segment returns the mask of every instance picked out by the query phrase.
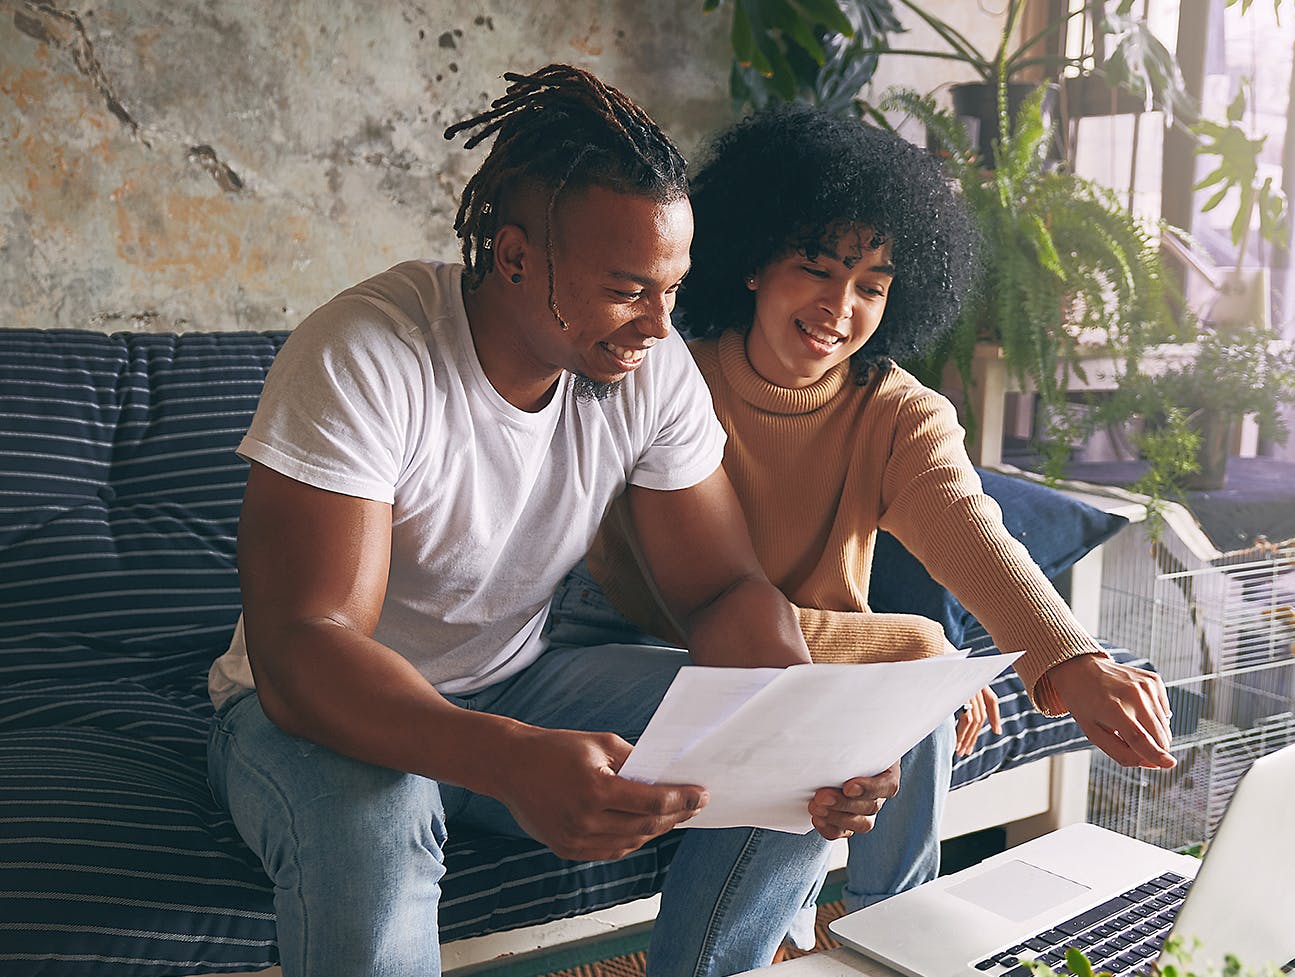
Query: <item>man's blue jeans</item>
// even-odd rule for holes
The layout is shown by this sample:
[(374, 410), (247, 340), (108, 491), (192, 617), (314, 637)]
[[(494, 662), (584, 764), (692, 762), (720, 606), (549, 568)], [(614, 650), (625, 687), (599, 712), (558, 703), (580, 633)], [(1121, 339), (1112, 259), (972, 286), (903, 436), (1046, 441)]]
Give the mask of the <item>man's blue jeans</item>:
[[(215, 796), (228, 808), (241, 835), (262, 861), (274, 885), (280, 956), (285, 977), (434, 977), (440, 973), (437, 913), (447, 833), (458, 823), (518, 836), (524, 834), (502, 803), (452, 785), (356, 761), (283, 732), (266, 718), (254, 692), (225, 704), (214, 721), (209, 746), (209, 776)], [(767, 964), (797, 913), (816, 893), (828, 845), (815, 831), (803, 836), (756, 829), (682, 829), (686, 836), (673, 857), (649, 951), (648, 973), (657, 977), (721, 977)], [(518, 676), (474, 695), (450, 698), (461, 707), (505, 715), (543, 727), (611, 731), (633, 742), (642, 731), (686, 655), (677, 649), (622, 645), (575, 647), (558, 645)]]
[[(938, 876), (940, 860), (939, 827), (949, 786), (955, 740), (952, 716), (902, 758), (899, 794), (885, 802), (872, 831), (850, 838), (843, 899), (849, 912), (870, 905)], [(553, 598), (548, 628), (551, 639), (569, 642), (655, 641), (641, 633), (612, 607), (583, 563), (569, 573)], [(814, 945), (815, 906), (809, 904), (790, 929), (791, 941), (804, 950)]]

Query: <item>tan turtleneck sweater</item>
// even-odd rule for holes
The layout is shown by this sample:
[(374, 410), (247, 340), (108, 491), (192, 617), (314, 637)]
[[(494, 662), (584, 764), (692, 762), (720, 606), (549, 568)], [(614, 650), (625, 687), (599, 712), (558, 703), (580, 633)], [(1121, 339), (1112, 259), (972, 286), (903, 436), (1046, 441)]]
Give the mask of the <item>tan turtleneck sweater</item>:
[[(1005, 530), (997, 503), (982, 492), (951, 403), (897, 367), (861, 387), (851, 380), (848, 365), (840, 365), (810, 387), (787, 389), (768, 383), (748, 364), (743, 335), (729, 331), (717, 339), (695, 342), (690, 347), (711, 391), (716, 413), (728, 434), (723, 464), (743, 507), (758, 558), (767, 575), (794, 605), (815, 662), (859, 662), (902, 659), (942, 653), (946, 645), (940, 624), (915, 615), (870, 613), (867, 598), (877, 528), (888, 530), (976, 616), (1002, 650), (1026, 650), (1016, 667), (1036, 706), (1050, 715), (1065, 711), (1043, 673), (1063, 660), (1083, 654), (1103, 654), (1022, 546)], [(642, 629), (677, 643), (682, 639), (637, 562), (622, 502), (616, 505), (589, 554), (589, 567), (620, 611)]]

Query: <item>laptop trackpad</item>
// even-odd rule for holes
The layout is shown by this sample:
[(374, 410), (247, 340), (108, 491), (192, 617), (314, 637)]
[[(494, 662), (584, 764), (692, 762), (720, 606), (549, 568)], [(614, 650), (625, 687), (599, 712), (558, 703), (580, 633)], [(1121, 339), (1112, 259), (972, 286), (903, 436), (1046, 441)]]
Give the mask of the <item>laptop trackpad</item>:
[(1088, 887), (1019, 860), (1013, 860), (956, 885), (948, 887), (947, 892), (1011, 920), (1020, 921), (1034, 916), (1087, 891)]

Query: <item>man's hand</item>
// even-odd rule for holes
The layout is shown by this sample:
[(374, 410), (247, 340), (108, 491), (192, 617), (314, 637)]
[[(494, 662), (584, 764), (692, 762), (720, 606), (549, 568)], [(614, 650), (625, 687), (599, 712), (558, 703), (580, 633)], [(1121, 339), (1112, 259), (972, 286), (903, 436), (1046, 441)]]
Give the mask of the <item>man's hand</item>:
[(706, 791), (699, 786), (651, 785), (623, 779), (616, 774), (630, 753), (631, 745), (616, 734), (527, 728), (522, 732), (497, 795), (529, 835), (547, 846), (561, 858), (576, 860), (610, 860), (622, 857), (693, 817), (708, 802)]
[(1046, 673), (1060, 699), (1092, 743), (1121, 765), (1132, 767), (1171, 768), (1177, 763), (1168, 750), (1171, 740), (1169, 727), (1170, 707), (1163, 680), (1156, 673), (1118, 663), (1099, 655), (1086, 655), (1070, 659), (1055, 666)]
[(955, 755), (966, 756), (971, 754), (987, 719), (994, 733), (1002, 733), (1001, 719), (997, 698), (989, 687), (984, 687), (967, 702), (957, 722), (955, 748)]
[(825, 839), (832, 840), (870, 831), (885, 799), (892, 797), (898, 792), (900, 779), (900, 765), (898, 761), (888, 769), (873, 777), (855, 778), (845, 783), (842, 788), (819, 788), (808, 805), (813, 826)]

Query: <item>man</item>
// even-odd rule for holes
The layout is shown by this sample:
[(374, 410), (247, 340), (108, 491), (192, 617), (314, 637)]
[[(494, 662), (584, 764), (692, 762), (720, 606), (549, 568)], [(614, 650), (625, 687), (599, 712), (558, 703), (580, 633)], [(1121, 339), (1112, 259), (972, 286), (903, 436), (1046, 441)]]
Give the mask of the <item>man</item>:
[[(683, 158), (640, 108), (584, 71), (554, 66), (518, 77), (490, 111), (446, 132), (479, 127), (468, 146), (494, 134), (493, 150), (465, 190), (456, 230), (463, 239), (464, 266), (407, 262), (344, 292), (306, 319), (282, 348), (240, 452), (252, 463), (238, 536), (244, 614), (229, 650), (212, 668), (210, 691), (219, 709), (208, 756), (212, 786), (274, 881), (281, 959), (286, 977), (439, 974), (436, 908), (448, 825), (463, 823), (533, 836), (567, 859), (615, 859), (688, 820), (707, 800), (702, 786), (638, 785), (615, 775), (680, 665), (783, 666), (809, 660), (793, 611), (760, 570), (721, 462), (723, 438), (688, 352), (668, 323), (675, 293), (688, 268), (692, 227)], [(651, 973), (722, 975), (765, 964), (817, 882), (828, 839), (864, 830), (898, 783), (898, 768), (817, 793), (809, 806), (817, 832), (803, 837), (752, 829), (688, 832), (674, 858), (649, 956)], [(541, 633), (552, 589), (584, 552), (611, 500), (624, 491), (661, 596), (686, 628), (690, 652), (624, 646), (547, 648)]]

